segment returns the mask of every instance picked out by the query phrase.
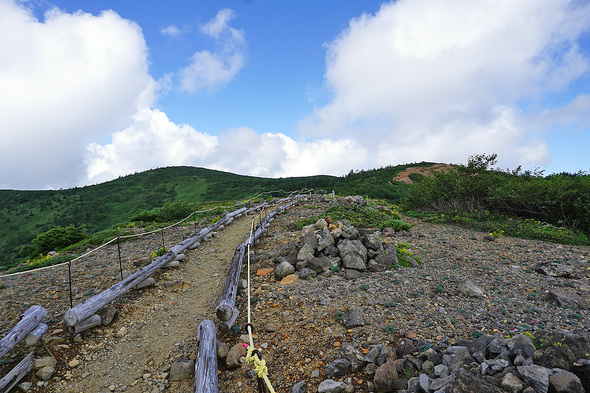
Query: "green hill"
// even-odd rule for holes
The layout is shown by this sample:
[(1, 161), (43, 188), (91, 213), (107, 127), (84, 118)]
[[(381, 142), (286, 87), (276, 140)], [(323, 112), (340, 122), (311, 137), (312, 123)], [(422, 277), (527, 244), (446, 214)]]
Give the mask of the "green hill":
[(433, 163), (422, 163), (356, 172), (352, 171), (344, 177), (328, 176), (297, 177), (276, 179), (245, 176), (219, 171), (193, 167), (173, 167), (161, 168), (131, 175), (97, 185), (63, 190), (28, 191), (12, 190), (0, 190), (0, 265), (12, 265), (19, 261), (19, 250), (39, 234), (57, 226), (73, 225), (77, 227), (85, 225), (87, 232), (92, 233), (114, 226), (126, 224), (131, 216), (140, 210), (148, 211), (176, 201), (183, 200), (197, 205), (204, 202), (242, 200), (262, 192), (277, 191), (272, 196), (283, 196), (292, 191), (312, 188), (319, 192), (335, 192), (341, 195), (365, 195), (371, 198), (385, 199), (391, 202), (399, 202), (407, 196), (407, 186), (398, 182), (389, 182), (397, 173), (409, 166), (429, 166)]

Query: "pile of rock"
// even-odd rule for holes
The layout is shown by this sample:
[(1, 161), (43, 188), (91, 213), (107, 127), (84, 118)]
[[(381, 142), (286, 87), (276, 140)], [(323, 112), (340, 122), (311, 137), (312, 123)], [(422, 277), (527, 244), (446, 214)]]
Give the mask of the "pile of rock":
[[(483, 335), (473, 341), (460, 340), (453, 346), (444, 341), (435, 345), (418, 339), (401, 338), (393, 348), (385, 344), (372, 345), (364, 354), (357, 343), (343, 343), (338, 358), (326, 367), (328, 379), (321, 382), (318, 392), (331, 393), (354, 390), (350, 383), (338, 382), (333, 379), (364, 371), (365, 376), (370, 379), (368, 390), (377, 392), (434, 393), (450, 392), (459, 393), (481, 392), (500, 393), (541, 393), (554, 392), (561, 393), (590, 392), (590, 334), (584, 333), (538, 331), (534, 341), (547, 345), (537, 350), (530, 336), (521, 334), (507, 339), (497, 336)], [(296, 384), (293, 393), (300, 392)]]
[[(351, 225), (349, 221), (345, 220), (334, 222), (330, 220), (320, 219), (316, 223), (303, 228), (303, 238), (299, 241), (292, 242), (282, 247), (275, 258), (275, 276), (279, 281), (290, 275), (295, 274), (303, 279), (314, 277), (319, 274), (328, 275), (336, 271), (344, 271), (344, 276), (348, 279), (359, 278), (365, 271), (376, 272), (381, 272), (399, 264), (396, 247), (394, 239), (395, 231), (386, 228), (383, 232), (358, 229)], [(410, 256), (405, 257), (412, 266), (418, 266), (418, 263)]]

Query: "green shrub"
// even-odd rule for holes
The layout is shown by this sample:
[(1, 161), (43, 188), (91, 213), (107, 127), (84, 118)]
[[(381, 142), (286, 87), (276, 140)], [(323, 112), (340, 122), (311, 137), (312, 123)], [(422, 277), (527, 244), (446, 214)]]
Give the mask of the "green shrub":
[(413, 172), (415, 173), (410, 173), (408, 176), (408, 178), (414, 182), (419, 182), (423, 181), (425, 177), (423, 174)]
[(58, 226), (48, 231), (38, 235), (33, 239), (30, 245), (23, 246), (21, 249), (21, 255), (27, 257), (35, 257), (41, 254), (45, 254), (50, 251), (59, 250), (76, 243), (80, 241), (86, 237), (85, 228), (83, 227), (75, 227), (72, 225), (65, 227)]
[(412, 225), (408, 223), (398, 219), (394, 219), (392, 220), (388, 220), (384, 221), (379, 224), (379, 228), (382, 230), (387, 227), (391, 227), (392, 228), (397, 232), (408, 230), (412, 227)]

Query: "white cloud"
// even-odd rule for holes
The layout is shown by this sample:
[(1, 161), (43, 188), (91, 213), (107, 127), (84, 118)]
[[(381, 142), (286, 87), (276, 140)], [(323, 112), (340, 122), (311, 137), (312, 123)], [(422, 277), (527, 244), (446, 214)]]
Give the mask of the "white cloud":
[(198, 90), (206, 90), (210, 91), (223, 86), (233, 80), (245, 64), (246, 48), (245, 33), (241, 30), (230, 27), (229, 23), (236, 15), (234, 11), (227, 9), (223, 9), (210, 21), (201, 27), (201, 31), (214, 39), (218, 48), (213, 52), (206, 50), (196, 52), (191, 58), (191, 63), (188, 67), (181, 69), (179, 73), (181, 78), (180, 85), (181, 90), (193, 93)]
[(547, 146), (528, 137), (529, 126), (522, 121), (520, 103), (524, 100), (539, 102), (548, 94), (564, 89), (589, 70), (589, 61), (580, 51), (575, 41), (588, 26), (590, 4), (571, 1), (485, 1), (455, 0), (442, 2), (429, 0), (400, 0), (386, 4), (374, 15), (364, 15), (351, 21), (349, 27), (329, 45), (326, 60), (326, 83), (333, 95), (331, 101), (300, 122), (299, 128), (309, 135), (324, 135), (339, 138), (363, 135), (363, 146), (377, 143), (374, 161), (366, 164), (376, 166), (392, 163), (391, 156), (402, 157), (410, 161), (429, 160), (462, 162), (471, 154), (482, 151), (504, 153), (511, 163), (530, 162), (533, 156), (540, 163), (548, 160)]
[(110, 143), (102, 145), (94, 143), (87, 148), (86, 157), (87, 177), (89, 183), (98, 183), (131, 173), (164, 166), (179, 165), (200, 166), (247, 175), (270, 177), (300, 176), (318, 174), (341, 174), (341, 164), (346, 161), (348, 169), (359, 167), (366, 158), (367, 152), (353, 140), (343, 140), (335, 141), (324, 139), (311, 142), (297, 142), (283, 134), (258, 133), (251, 128), (245, 127), (230, 130), (217, 136), (202, 133), (187, 125), (178, 125), (170, 121), (166, 115), (158, 110), (144, 109), (135, 116), (132, 124), (124, 130), (114, 133)]
[(170, 24), (172, 25), (165, 26), (160, 29), (160, 33), (163, 35), (172, 37), (176, 37), (180, 35), (181, 33), (180, 29), (176, 26), (174, 24)]
[(191, 165), (206, 161), (217, 146), (217, 138), (207, 134), (198, 132), (191, 126), (173, 124), (162, 111), (143, 108), (134, 116), (132, 124), (125, 129), (113, 134), (111, 143), (103, 146), (97, 143), (93, 143), (88, 146), (86, 154), (87, 174), (88, 181), (92, 183), (98, 183), (110, 180), (116, 177), (138, 171), (142, 171), (158, 167), (180, 165)]
[(28, 11), (12, 1), (2, 0), (0, 4), (0, 107), (0, 132), (4, 142), (0, 162), (0, 187), (35, 188), (68, 186), (83, 173), (82, 156), (88, 141), (107, 137), (111, 131), (125, 127), (138, 107), (149, 105), (154, 99), (154, 82), (148, 73), (145, 42), (140, 29), (135, 23), (123, 19), (110, 10), (96, 16), (80, 12), (68, 14), (55, 9), (48, 11), (43, 22), (38, 21)]

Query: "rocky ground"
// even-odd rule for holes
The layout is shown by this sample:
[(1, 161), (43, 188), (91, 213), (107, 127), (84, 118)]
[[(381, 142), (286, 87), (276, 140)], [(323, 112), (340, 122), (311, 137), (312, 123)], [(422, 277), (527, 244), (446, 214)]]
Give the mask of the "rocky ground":
[[(474, 380), (483, 391), (525, 391), (533, 379), (564, 377), (554, 369), (585, 367), (581, 360), (590, 358), (590, 342), (584, 341), (590, 331), (588, 304), (590, 267), (589, 247), (568, 246), (502, 236), (494, 241), (481, 232), (407, 219), (414, 225), (409, 233), (391, 235), (391, 242), (404, 242), (423, 262), (418, 266), (350, 276), (345, 269), (332, 268), (321, 274), (287, 284), (274, 274), (279, 253), (287, 245), (304, 237), (292, 224), (301, 218), (318, 215), (328, 204), (307, 202), (278, 216), (256, 248), (257, 257), (251, 268), (253, 297), (252, 322), (255, 328), (255, 345), (261, 348), (276, 392), (302, 392), (303, 380), (308, 391), (386, 391), (390, 388), (413, 391), (452, 391), (470, 391), (466, 379)], [(60, 268), (0, 281), (6, 288), (0, 291), (3, 330), (12, 327), (18, 315), (34, 303), (49, 308), (50, 335), (60, 339), (48, 348), (57, 359), (56, 373), (46, 382), (32, 375), (25, 380), (32, 383), (29, 391), (74, 392), (192, 392), (192, 380), (171, 381), (173, 365), (177, 358), (194, 359), (196, 329), (200, 321), (207, 318), (216, 321), (214, 313), (224, 275), (236, 245), (247, 237), (250, 222), (241, 218), (198, 249), (190, 252), (180, 268), (159, 272), (156, 286), (131, 293), (115, 301), (120, 314), (112, 325), (93, 330), (78, 343), (58, 318), (69, 306), (67, 272)], [(116, 246), (79, 265), (74, 275), (76, 303), (117, 281)], [(258, 388), (247, 365), (234, 364), (233, 353), (219, 360), (219, 385), (222, 392), (255, 392)], [(241, 313), (232, 332), (217, 335), (228, 350), (241, 340), (246, 319), (246, 296), (241, 293), (236, 301)], [(128, 264), (158, 247), (161, 241), (157, 237), (123, 245)], [(534, 345), (553, 344), (544, 368), (539, 365)], [(2, 372), (6, 372), (26, 349), (20, 347), (8, 354)], [(191, 228), (170, 236), (170, 243), (190, 236)], [(43, 347), (36, 348), (36, 357), (47, 356)], [(543, 391), (547, 386), (535, 386), (533, 391)]]

